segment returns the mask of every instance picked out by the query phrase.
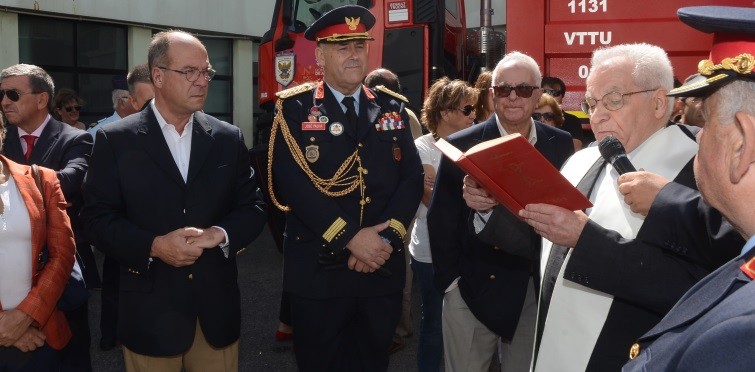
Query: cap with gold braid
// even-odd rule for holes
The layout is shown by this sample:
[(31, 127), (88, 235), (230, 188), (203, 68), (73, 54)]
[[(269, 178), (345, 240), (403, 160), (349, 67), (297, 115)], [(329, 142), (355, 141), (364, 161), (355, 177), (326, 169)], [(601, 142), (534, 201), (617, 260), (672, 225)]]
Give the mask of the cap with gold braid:
[(709, 59), (701, 61), (698, 66), (698, 70), (704, 79), (694, 79), (680, 87), (670, 91), (668, 96), (696, 97), (705, 96), (709, 94), (715, 89), (738, 79), (755, 81), (755, 8), (730, 7), (718, 6), (699, 6), (678, 9), (678, 15), (681, 21), (694, 28), (701, 31), (714, 34), (714, 38)]
[(374, 40), (368, 32), (375, 24), (375, 18), (365, 7), (354, 5), (346, 5), (334, 9), (324, 14), (319, 18), (306, 30), (304, 35), (307, 40), (331, 43), (336, 43), (354, 40)]

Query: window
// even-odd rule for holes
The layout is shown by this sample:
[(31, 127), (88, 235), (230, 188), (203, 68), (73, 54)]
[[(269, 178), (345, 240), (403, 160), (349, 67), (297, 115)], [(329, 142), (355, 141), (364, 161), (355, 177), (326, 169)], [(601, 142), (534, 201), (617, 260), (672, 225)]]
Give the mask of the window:
[(373, 4), (373, 0), (326, 0), (314, 2), (297, 0), (299, 1), (294, 1), (293, 9), (292, 10), (295, 15), (295, 21), (293, 25), (291, 25), (293, 32), (303, 32), (321, 15), (335, 8), (346, 5), (360, 5), (367, 8), (372, 8)]
[(445, 5), (446, 9), (454, 18), (459, 19), (459, 15), (458, 4), (457, 0), (445, 0)]
[(62, 88), (74, 89), (86, 102), (81, 114), (81, 121), (88, 125), (113, 114), (113, 108), (111, 96), (112, 88), (112, 76), (117, 75), (125, 75), (128, 71), (127, 27), (102, 23), (66, 20), (24, 15), (19, 15), (19, 50), (20, 62), (38, 65), (46, 70), (54, 79), (56, 91)]
[(233, 48), (231, 39), (212, 38), (200, 37), (200, 39), (207, 49), (210, 62), (217, 73), (209, 85), (208, 97), (205, 106), (205, 112), (221, 120), (231, 123), (233, 122), (233, 111), (232, 100), (233, 96), (232, 77), (232, 67)]

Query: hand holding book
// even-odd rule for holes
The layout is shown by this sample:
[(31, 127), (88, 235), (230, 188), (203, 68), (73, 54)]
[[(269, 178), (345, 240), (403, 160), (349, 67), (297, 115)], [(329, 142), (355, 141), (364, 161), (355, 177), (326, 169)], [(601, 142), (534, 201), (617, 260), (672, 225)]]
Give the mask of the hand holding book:
[[(550, 204), (573, 211), (587, 208), (593, 206), (587, 198), (561, 175), (559, 171), (524, 138), (520, 134), (516, 133), (475, 145), (464, 153), (443, 139), (438, 140), (435, 144), (448, 158), (452, 160), (497, 201), (516, 215), (528, 204)], [(485, 201), (481, 198), (480, 208), (484, 207)]]
[(469, 207), (474, 210), (481, 213), (489, 213), (495, 206), (499, 204), (491, 194), (486, 190), (473, 178), (466, 174), (463, 181), (464, 182), (463, 191), (463, 197)]

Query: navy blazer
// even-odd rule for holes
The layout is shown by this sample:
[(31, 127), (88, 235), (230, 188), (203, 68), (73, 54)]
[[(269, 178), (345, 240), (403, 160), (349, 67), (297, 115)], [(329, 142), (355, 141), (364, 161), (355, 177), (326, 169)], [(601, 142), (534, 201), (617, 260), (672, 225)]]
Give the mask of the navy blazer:
[[(434, 191), (428, 213), (428, 225), (436, 287), (442, 294), (455, 278), (460, 277), (459, 288), (463, 299), (477, 319), (504, 339), (510, 340), (518, 322), (530, 276), (537, 273), (536, 265), (539, 261), (539, 244), (536, 248), (531, 238), (524, 251), (536, 252), (535, 257), (517, 254), (508, 249), (502, 249), (479, 239), (470, 232), (468, 225), (472, 212), (462, 197), (463, 178), (465, 174), (455, 163), (444, 157), (441, 161), (437, 174)], [(534, 147), (558, 169), (574, 151), (572, 138), (567, 132), (536, 122), (537, 141)], [(448, 141), (463, 152), (481, 142), (500, 137), (495, 115), (487, 120), (449, 136)], [(500, 207), (495, 213), (511, 213)], [(526, 227), (527, 232), (534, 233), (531, 228)]]
[(92, 136), (85, 131), (73, 127), (57, 120), (52, 117), (35, 143), (34, 149), (29, 160), (25, 160), (18, 133), (18, 128), (14, 125), (8, 125), (2, 153), (15, 162), (28, 165), (34, 164), (55, 170), (64, 195), (67, 201), (71, 202), (80, 198), (81, 187), (87, 170), (88, 161), (92, 148)]
[(755, 283), (739, 268), (746, 262), (755, 257), (755, 250), (751, 250), (743, 256), (736, 258), (706, 277), (689, 290), (677, 303), (661, 322), (640, 338), (634, 349), (639, 355), (624, 366), (622, 371), (751, 371), (755, 362), (755, 354), (753, 348), (755, 337), (755, 307), (752, 302), (755, 297)]
[[(84, 186), (85, 205), (82, 212), (93, 244), (120, 263), (120, 286), (118, 340), (135, 353), (156, 356), (183, 354), (192, 344), (198, 319), (208, 343), (220, 349), (238, 340), (240, 329), (240, 302), (235, 254), (258, 236), (265, 223), (265, 212), (260, 206), (246, 148), (239, 128), (199, 112), (195, 112), (192, 130), (191, 153), (187, 181), (183, 180), (168, 147), (152, 108), (148, 108), (98, 130), (89, 170)], [(228, 233), (230, 254), (227, 259), (220, 248), (206, 249), (193, 265), (177, 268), (150, 256), (151, 245), (156, 237), (187, 226), (203, 228), (219, 225)]]

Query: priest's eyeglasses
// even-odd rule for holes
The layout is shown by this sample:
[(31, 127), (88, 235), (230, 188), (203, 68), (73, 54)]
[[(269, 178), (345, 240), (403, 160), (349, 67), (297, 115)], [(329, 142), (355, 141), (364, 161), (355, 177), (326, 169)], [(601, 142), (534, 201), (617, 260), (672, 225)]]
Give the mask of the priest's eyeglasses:
[(580, 104), (582, 109), (585, 114), (590, 115), (595, 112), (599, 100), (608, 111), (615, 111), (621, 109), (624, 104), (624, 97), (633, 95), (635, 94), (649, 92), (657, 90), (659, 88), (655, 88), (651, 89), (625, 93), (620, 93), (616, 91), (610, 92), (604, 95), (602, 98), (598, 99), (591, 97), (586, 97), (584, 101)]

